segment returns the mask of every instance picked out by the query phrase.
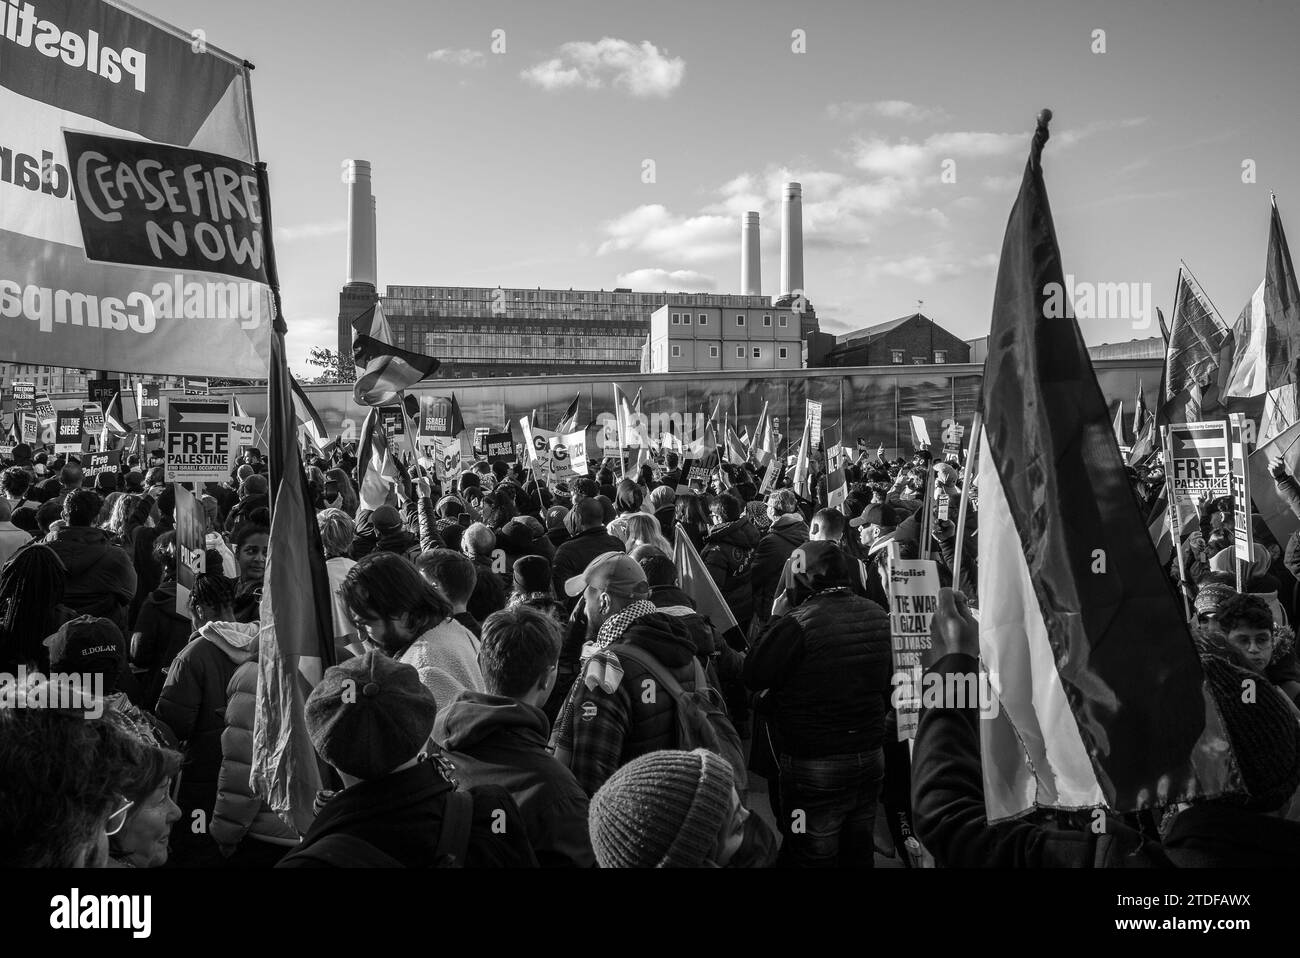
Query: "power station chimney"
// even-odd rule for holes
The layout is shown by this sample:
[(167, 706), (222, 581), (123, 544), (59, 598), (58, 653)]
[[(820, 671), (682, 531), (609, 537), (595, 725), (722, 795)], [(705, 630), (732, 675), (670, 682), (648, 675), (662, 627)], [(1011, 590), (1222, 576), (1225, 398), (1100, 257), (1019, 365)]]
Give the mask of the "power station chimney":
[(784, 188), (781, 227), (781, 262), (780, 293), (782, 297), (792, 295), (797, 291), (804, 292), (803, 263), (801, 183), (787, 182)]
[(377, 289), (378, 288), (377, 275), (377, 201), (373, 194), (371, 196), (371, 275), (373, 278)]
[(375, 266), (375, 213), (373, 200), (370, 162), (363, 160), (348, 160), (345, 167), (345, 179), (349, 186), (348, 225), (348, 284), (376, 285)]
[(743, 213), (741, 221), (741, 292), (746, 295), (761, 295), (761, 270), (759, 213), (754, 211)]

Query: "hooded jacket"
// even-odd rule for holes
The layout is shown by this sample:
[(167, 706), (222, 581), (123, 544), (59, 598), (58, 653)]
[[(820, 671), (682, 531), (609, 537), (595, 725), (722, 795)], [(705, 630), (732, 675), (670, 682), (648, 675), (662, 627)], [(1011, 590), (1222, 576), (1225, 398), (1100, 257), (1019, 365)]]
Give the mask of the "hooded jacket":
[(253, 794), (250, 784), (253, 756), (253, 734), (258, 667), (255, 655), (237, 668), (228, 685), (225, 715), (226, 726), (220, 738), (223, 756), (218, 776), (217, 793), (209, 832), (228, 857), (246, 836), (288, 849), (300, 843), (298, 834), (278, 818), (265, 801)]
[(717, 526), (706, 534), (701, 557), (737, 621), (743, 628), (753, 617), (754, 599), (750, 560), (760, 540), (760, 532), (747, 515), (740, 519)]
[[(562, 543), (557, 547), (553, 561), (553, 582), (557, 596), (565, 598), (564, 583), (570, 578), (583, 572), (594, 558), (607, 552), (625, 552), (626, 546), (624, 542), (606, 531), (604, 527), (593, 527), (576, 533), (572, 538)], [(571, 598), (568, 602), (569, 609), (576, 603)]]
[(131, 664), (144, 672), (141, 676), (143, 704), (146, 709), (154, 709), (171, 664), (194, 636), (191, 618), (176, 611), (176, 580), (168, 580), (151, 592), (142, 605), (134, 632), (140, 636)]
[(178, 740), (186, 743), (186, 759), (178, 803), (186, 813), (197, 807), (209, 813), (213, 806), (222, 759), (221, 737), (226, 725), (227, 688), (238, 667), (252, 658), (257, 649), (258, 627), (256, 623), (213, 622), (205, 625), (173, 661), (159, 697), (156, 715), (174, 731)]
[(128, 608), (136, 592), (137, 576), (130, 558), (124, 550), (112, 544), (103, 530), (89, 527), (66, 527), (59, 530), (49, 544), (63, 562), (68, 572), (64, 603), (79, 613), (109, 618), (125, 635), (128, 631)]
[(447, 750), (462, 786), (498, 785), (507, 790), (517, 804), (541, 867), (592, 867), (595, 863), (588, 830), (588, 799), (571, 772), (546, 751), (550, 724), (542, 710), (511, 698), (466, 690), (448, 706), (438, 711), (433, 732), (434, 741)]
[[(434, 763), (426, 760), (408, 769), (351, 785), (332, 797), (318, 813), (300, 847), (289, 853), (276, 868), (327, 867), (320, 862), (300, 857), (301, 852), (310, 848), (325, 835), (339, 833), (361, 839), (409, 868), (436, 867), (436, 852), (444, 818), (447, 796), (455, 786), (441, 775)], [(487, 868), (536, 867), (537, 861), (527, 841), (527, 831), (513, 800), (505, 790), (494, 785), (471, 790), (473, 811), (465, 868)]]
[[(632, 644), (654, 656), (686, 690), (694, 690), (696, 674), (695, 643), (681, 620), (657, 611), (634, 619), (608, 648), (595, 654), (575, 679), (561, 711), (552, 739), (556, 758), (568, 767), (588, 796), (594, 794), (615, 771), (632, 759), (649, 752), (677, 747), (675, 704), (669, 694), (649, 694), (656, 684), (643, 667), (629, 657), (618, 659), (619, 645)], [(600, 670), (612, 684), (614, 675), (620, 676), (611, 691), (595, 680), (590, 688), (585, 677)]]
[(794, 550), (809, 540), (809, 528), (798, 513), (780, 515), (759, 542), (752, 557), (752, 589), (754, 598), (753, 617), (760, 623), (766, 623), (770, 617), (773, 603), (778, 592), (782, 569)]

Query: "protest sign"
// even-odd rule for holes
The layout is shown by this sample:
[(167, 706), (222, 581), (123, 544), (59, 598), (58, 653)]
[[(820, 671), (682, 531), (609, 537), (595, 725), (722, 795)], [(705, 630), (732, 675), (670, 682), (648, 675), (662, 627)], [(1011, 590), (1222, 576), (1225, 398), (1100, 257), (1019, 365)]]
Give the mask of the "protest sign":
[(54, 449), (55, 453), (79, 453), (82, 449), (82, 414), (80, 410), (66, 410), (57, 412)]
[(955, 422), (950, 422), (944, 430), (942, 438), (944, 443), (943, 452), (945, 459), (955, 459), (960, 461), (960, 455), (961, 443), (965, 433), (965, 427)]
[[(167, 150), (177, 157), (196, 145), (247, 165), (257, 163), (248, 75), (251, 65), (151, 16), (105, 0), (79, 0), (75, 3), (12, 4), (0, 72), (0, 111), (5, 119), (6, 170), (12, 168), (12, 182), (0, 207), (0, 277), (16, 285), (23, 322), (9, 323), (0, 342), (0, 360), (89, 368), (142, 369), (264, 378), (270, 333), (270, 290), (259, 281), (222, 281), (210, 271), (220, 266), (205, 256), (201, 271), (175, 267), (179, 241), (170, 219), (190, 218), (187, 249), (219, 241), (227, 249), (262, 216), (243, 198), (247, 187), (207, 165), (195, 176), (169, 163), (165, 172), (151, 165)], [(149, 254), (151, 265), (120, 265), (128, 252)], [(145, 212), (162, 230), (140, 240)], [(19, 30), (19, 6), (31, 20)], [(84, 236), (82, 212), (94, 219)]]
[(171, 400), (167, 411), (165, 472), (167, 482), (218, 482), (228, 478), (231, 458), (230, 419), (227, 401)]
[(177, 602), (176, 613), (185, 616), (189, 616), (189, 597), (194, 586), (196, 576), (206, 571), (206, 518), (202, 505), (196, 496), (178, 481), (174, 486), (175, 496), (175, 507)]
[(899, 741), (915, 737), (921, 702), (921, 680), (926, 663), (922, 656), (931, 649), (930, 622), (938, 607), (939, 580), (938, 565), (932, 560), (906, 560), (895, 557), (891, 549), (887, 563), (889, 587), (892, 660)]
[(43, 423), (52, 422), (56, 419), (55, 409), (47, 393), (40, 393), (35, 396), (34, 405), (34, 410), (39, 422)]
[(400, 405), (379, 407), (379, 418), (385, 437), (391, 439), (405, 434), (405, 417)]
[(549, 444), (555, 479), (566, 479), (589, 474), (586, 449), (586, 430), (582, 429), (571, 433), (550, 436)]
[(818, 449), (822, 439), (822, 403), (818, 401), (807, 400), (807, 415), (806, 426), (810, 431), (810, 451)]
[(114, 450), (90, 453), (83, 461), (83, 473), (86, 478), (92, 478), (104, 472), (115, 473), (119, 470), (122, 454), (121, 450)]
[(209, 380), (205, 378), (185, 377), (183, 392), (185, 396), (205, 396), (210, 394)]
[(35, 444), (38, 440), (39, 430), (39, 422), (35, 414), (31, 412), (22, 412), (17, 414), (19, 418), (21, 434), (21, 441), (26, 444), (31, 445)]
[(162, 418), (142, 420), (145, 444), (148, 448), (156, 448), (161, 445), (164, 435), (163, 422)]
[(930, 445), (930, 439), (925, 421), (921, 416), (914, 415), (910, 417), (910, 423), (911, 435), (914, 448), (924, 448), (928, 449)]
[(419, 434), (422, 438), (433, 437), (447, 437), (453, 435), (453, 409), (450, 397), (431, 396), (424, 397), (421, 405)]
[(847, 499), (848, 484), (845, 466), (846, 453), (842, 443), (841, 428), (838, 423), (825, 428), (823, 435), (823, 441), (827, 458), (827, 474), (826, 478), (827, 504), (829, 508), (842, 509)]
[(147, 419), (160, 418), (161, 411), (160, 402), (160, 390), (158, 385), (154, 383), (141, 383), (136, 384), (137, 419), (142, 421)]
[(512, 433), (508, 432), (501, 433), (489, 433), (484, 438), (484, 445), (489, 462), (499, 461), (512, 462), (516, 461), (516, 456)]
[(1166, 474), (1171, 504), (1175, 502), (1183, 514), (1194, 509), (1197, 499), (1203, 496), (1213, 499), (1232, 494), (1232, 472), (1229, 459), (1227, 427), (1223, 421), (1210, 421), (1173, 424), (1168, 425), (1169, 461)]
[(121, 390), (121, 379), (90, 379), (88, 383), (88, 401), (99, 404), (102, 408), (106, 408)]
[(35, 402), (35, 384), (30, 382), (13, 382), (12, 393), (15, 412), (33, 411)]
[(778, 459), (774, 458), (768, 462), (764, 472), (759, 490), (760, 497), (766, 495), (774, 490), (780, 466)]
[(89, 437), (98, 437), (105, 424), (104, 412), (99, 402), (88, 402), (82, 404), (83, 427), (83, 434)]
[(253, 446), (255, 436), (255, 418), (248, 416), (231, 416), (230, 423), (230, 429), (233, 447), (240, 448)]
[(686, 459), (681, 463), (679, 480), (675, 491), (680, 494), (692, 491), (692, 486), (707, 489), (713, 474), (718, 467), (718, 456), (716, 452), (708, 453), (698, 459)]
[(1231, 468), (1231, 479), (1234, 521), (1234, 556), (1237, 560), (1249, 563), (1253, 561), (1253, 529), (1248, 458), (1250, 453), (1248, 436), (1253, 434), (1253, 427), (1247, 425), (1247, 418), (1242, 413), (1232, 413), (1229, 417), (1228, 431), (1230, 444)]
[(461, 472), (461, 447), (458, 437), (437, 436), (423, 440), (432, 450), (432, 455), (439, 480), (443, 482), (455, 481)]

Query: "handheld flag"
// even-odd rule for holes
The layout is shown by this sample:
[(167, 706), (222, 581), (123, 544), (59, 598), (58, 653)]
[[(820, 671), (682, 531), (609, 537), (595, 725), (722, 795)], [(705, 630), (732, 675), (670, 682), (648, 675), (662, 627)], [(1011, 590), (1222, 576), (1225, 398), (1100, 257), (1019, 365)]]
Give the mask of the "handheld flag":
[(580, 395), (576, 395), (557, 424), (554, 431), (561, 434), (573, 432), (576, 427), (579, 408)]
[(701, 558), (687, 535), (682, 534), (674, 537), (673, 558), (677, 571), (680, 587), (695, 603), (697, 612), (706, 617), (721, 636), (733, 630), (739, 631), (738, 623)]
[(1265, 277), (1239, 316), (1234, 328), (1234, 352), (1231, 371), (1224, 394), (1229, 397), (1249, 397), (1259, 395), (1284, 384), (1297, 383), (1296, 365), (1300, 358), (1300, 291), (1274, 196), (1272, 203), (1269, 240), (1266, 256)]
[(379, 301), (354, 321), (353, 359), (358, 373), (353, 395), (358, 404), (369, 406), (389, 405), (396, 401), (400, 392), (433, 375), (441, 363), (435, 358), (402, 349), (393, 344), (393, 337)]
[(978, 588), (981, 597), (980, 655), (1000, 704), (997, 716), (979, 723), (988, 818), (994, 822), (1038, 808), (1077, 809), (1101, 806), (1120, 812), (1224, 792), (1231, 753), (1215, 709), (1203, 690), (1201, 668), (1178, 601), (1163, 574), (1114, 445), (1113, 427), (1076, 320), (1049, 307), (1050, 291), (1064, 288), (1064, 277), (1040, 160), (1051, 112), (1042, 112), (1018, 197), (1011, 212), (1001, 254), (981, 399), (984, 447), (979, 457), (980, 518)]
[(395, 458), (390, 451), (377, 408), (372, 406), (364, 420), (357, 449), (358, 493), (361, 506), (373, 510), (385, 504), (391, 485), (401, 481), (401, 473)]
[[(315, 448), (322, 454), (329, 443), (328, 432), (321, 417), (296, 378), (289, 376), (292, 392), (294, 418), (296, 427), (302, 427)], [(237, 415), (245, 415), (236, 400), (235, 410)]]
[(1118, 446), (1122, 446), (1126, 445), (1124, 432), (1123, 409), (1123, 403), (1121, 399), (1113, 423), (1112, 428), (1114, 437)]

